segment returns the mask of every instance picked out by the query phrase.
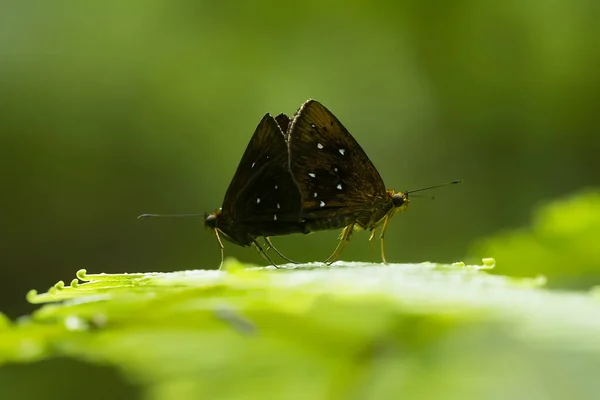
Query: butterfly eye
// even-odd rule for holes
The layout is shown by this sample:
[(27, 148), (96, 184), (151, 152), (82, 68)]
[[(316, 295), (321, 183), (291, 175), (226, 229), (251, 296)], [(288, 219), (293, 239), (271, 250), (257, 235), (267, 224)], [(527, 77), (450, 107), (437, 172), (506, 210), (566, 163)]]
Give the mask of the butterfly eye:
[(408, 200), (408, 196), (402, 193), (397, 193), (392, 196), (392, 200), (394, 207), (399, 207), (406, 203)]

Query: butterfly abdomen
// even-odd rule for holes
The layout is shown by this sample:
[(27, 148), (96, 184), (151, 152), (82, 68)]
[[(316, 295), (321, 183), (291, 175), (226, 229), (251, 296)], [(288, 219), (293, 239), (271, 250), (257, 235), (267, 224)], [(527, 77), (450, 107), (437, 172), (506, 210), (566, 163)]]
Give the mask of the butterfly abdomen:
[(317, 231), (323, 230), (340, 229), (352, 224), (356, 221), (356, 217), (352, 215), (340, 215), (326, 218), (309, 219), (305, 220), (305, 225), (308, 231), (312, 232)]
[(264, 237), (279, 236), (299, 233), (303, 233), (305, 234), (310, 232), (307, 228), (305, 223), (299, 222), (274, 221), (272, 222), (264, 222), (257, 226), (249, 226), (245, 227), (247, 233), (254, 237), (262, 236)]

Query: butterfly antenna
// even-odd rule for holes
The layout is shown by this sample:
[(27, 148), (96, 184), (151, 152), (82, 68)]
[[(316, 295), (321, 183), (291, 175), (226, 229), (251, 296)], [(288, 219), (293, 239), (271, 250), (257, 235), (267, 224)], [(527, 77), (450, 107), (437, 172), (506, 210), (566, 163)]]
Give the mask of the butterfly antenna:
[(411, 193), (411, 198), (424, 198), (426, 199), (435, 200), (435, 196), (416, 195), (412, 195)]
[(404, 193), (409, 194), (411, 194), (417, 192), (428, 190), (436, 188), (450, 185), (455, 184), (462, 183), (462, 180), (457, 180), (449, 182), (448, 182), (441, 184), (431, 186), (414, 190), (408, 191)]
[(204, 214), (142, 214), (137, 217), (137, 219), (150, 218), (169, 218), (188, 217), (204, 217)]

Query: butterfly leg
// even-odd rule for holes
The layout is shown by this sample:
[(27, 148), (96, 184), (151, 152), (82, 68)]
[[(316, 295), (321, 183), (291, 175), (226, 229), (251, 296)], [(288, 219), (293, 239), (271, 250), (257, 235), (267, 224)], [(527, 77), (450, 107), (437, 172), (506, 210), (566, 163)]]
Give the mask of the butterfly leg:
[(223, 268), (224, 260), (224, 246), (220, 238), (218, 229), (215, 229), (215, 231), (216, 237), (220, 247), (221, 253), (221, 261), (218, 270), (221, 270), (222, 266)]
[(338, 259), (345, 245), (349, 240), (354, 228), (354, 224), (350, 224), (343, 229), (340, 238), (339, 242), (333, 253), (325, 260), (325, 263), (329, 265)]
[(285, 256), (274, 246), (269, 237), (264, 237), (265, 241), (268, 245), (269, 246), (267, 249), (267, 250), (270, 248), (274, 250), (280, 257), (289, 262), (295, 264), (299, 264), (299, 263), (290, 259)]
[(263, 237), (263, 245), (265, 254), (266, 254), (270, 251), (272, 247), (272, 243), (268, 242), (266, 237)]
[(387, 261), (385, 256), (384, 247), (384, 236), (388, 225), (389, 217), (389, 213), (385, 218), (383, 224), (382, 230), (379, 238), (380, 242), (381, 254), (383, 264), (387, 264)]
[(259, 253), (272, 265), (276, 268), (279, 268), (271, 259), (267, 254), (261, 245), (253, 238), (252, 237), (252, 242), (256, 247)]
[(373, 241), (372, 241), (375, 236), (376, 232), (376, 228), (375, 228), (371, 230), (371, 233), (369, 239), (369, 247), (371, 259), (372, 262), (374, 262), (373, 247)]
[(263, 243), (264, 253), (267, 254), (269, 250), (273, 249), (276, 251), (277, 251), (272, 244), (268, 239), (267, 237), (263, 237)]
[(288, 259), (282, 255), (275, 247), (268, 237), (263, 237), (263, 241), (264, 251), (265, 253), (269, 253), (267, 252), (272, 249), (283, 258), (286, 259)]

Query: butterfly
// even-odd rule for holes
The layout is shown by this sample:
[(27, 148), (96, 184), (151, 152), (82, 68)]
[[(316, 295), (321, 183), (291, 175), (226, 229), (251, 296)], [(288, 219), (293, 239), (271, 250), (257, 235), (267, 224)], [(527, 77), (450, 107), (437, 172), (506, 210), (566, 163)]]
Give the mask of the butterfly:
[[(267, 113), (259, 123), (244, 153), (226, 192), (221, 208), (212, 213), (205, 215), (204, 225), (215, 232), (221, 251), (221, 266), (224, 258), (224, 248), (221, 237), (235, 244), (242, 246), (254, 245), (271, 264), (276, 265), (265, 251), (271, 248), (280, 256), (289, 262), (293, 262), (278, 251), (268, 237), (298, 233), (308, 233), (301, 219), (301, 204), (300, 191), (289, 170), (288, 150), (285, 133), (290, 121), (284, 113), (274, 117)], [(262, 236), (268, 246), (266, 250), (256, 240)]]
[[(221, 208), (211, 213), (204, 214), (204, 227), (214, 231), (221, 250), (221, 267), (224, 259), (224, 246), (221, 238), (241, 246), (254, 246), (272, 265), (277, 266), (266, 253), (271, 248), (281, 257), (290, 262), (294, 262), (279, 252), (271, 242), (270, 237), (299, 233), (305, 234), (321, 230), (342, 229), (338, 245), (325, 262), (330, 263), (338, 259), (344, 246), (349, 241), (353, 230), (371, 230), (370, 241), (374, 238), (377, 228), (381, 227), (380, 241), (382, 262), (386, 263), (383, 241), (389, 219), (397, 212), (405, 210), (409, 203), (409, 193), (460, 182), (456, 181), (417, 190), (402, 192), (387, 190), (380, 175), (364, 151), (344, 126), (325, 106), (314, 100), (307, 100), (297, 111), (291, 120), (285, 113), (273, 117), (268, 113), (262, 118), (249, 142), (226, 192)], [(257, 239), (263, 237), (267, 248), (260, 245)], [(141, 217), (171, 215), (143, 214)]]
[[(377, 229), (382, 228), (379, 238), (382, 262), (387, 263), (384, 248), (384, 237), (389, 221), (395, 213), (406, 210), (409, 204), (409, 194), (444, 185), (438, 185), (413, 191), (399, 192), (387, 190), (379, 173), (362, 148), (338, 119), (325, 106), (314, 100), (308, 100), (298, 109), (289, 125), (286, 133), (289, 158), (289, 170), (300, 189), (301, 207), (301, 220), (305, 230), (310, 232), (333, 229), (342, 229), (338, 245), (325, 262), (330, 263), (339, 258), (341, 252), (354, 230), (371, 230), (369, 241), (373, 240)], [(453, 181), (445, 184), (459, 183), (461, 181)]]

